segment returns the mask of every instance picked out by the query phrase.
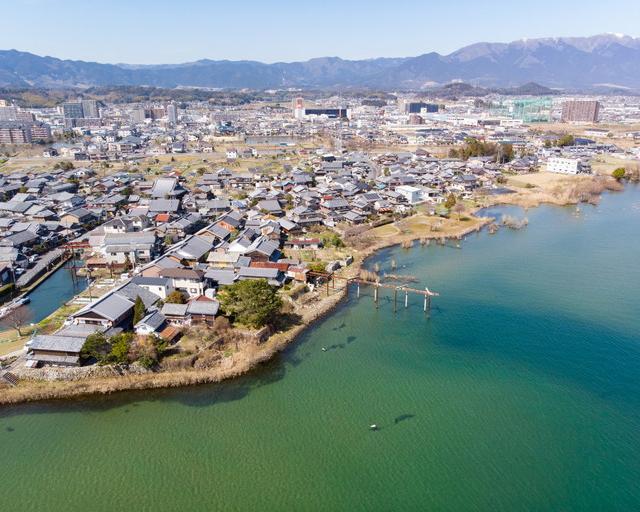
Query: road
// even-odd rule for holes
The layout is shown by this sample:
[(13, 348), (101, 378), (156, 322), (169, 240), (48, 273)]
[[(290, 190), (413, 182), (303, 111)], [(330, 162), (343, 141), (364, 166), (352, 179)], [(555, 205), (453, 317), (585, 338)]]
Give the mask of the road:
[(42, 275), (48, 266), (58, 260), (62, 256), (63, 252), (61, 249), (54, 249), (41, 257), (35, 265), (35, 266), (28, 270), (17, 279), (16, 284), (18, 288), (26, 287)]

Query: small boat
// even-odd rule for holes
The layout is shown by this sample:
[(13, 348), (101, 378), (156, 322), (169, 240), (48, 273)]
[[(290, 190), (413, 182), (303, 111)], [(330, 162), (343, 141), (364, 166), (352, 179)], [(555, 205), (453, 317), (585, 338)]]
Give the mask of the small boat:
[(13, 303), (15, 306), (16, 307), (17, 307), (30, 303), (30, 298), (26, 296), (15, 300)]
[(326, 347), (322, 347), (322, 351), (325, 352), (327, 351)]
[(0, 319), (6, 317), (12, 311), (26, 304), (30, 303), (30, 298), (26, 296), (23, 296), (12, 301), (7, 304), (0, 309)]
[(373, 425), (370, 425), (369, 429), (373, 431), (377, 431), (378, 430), (378, 426), (375, 424), (371, 424)]

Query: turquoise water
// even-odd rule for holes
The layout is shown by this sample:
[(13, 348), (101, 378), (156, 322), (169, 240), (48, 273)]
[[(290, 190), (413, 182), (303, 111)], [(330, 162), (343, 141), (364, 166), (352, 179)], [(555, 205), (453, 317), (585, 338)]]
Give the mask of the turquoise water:
[[(605, 197), (598, 208), (585, 207), (577, 217), (572, 208), (541, 207), (526, 213), (531, 223), (525, 230), (471, 235), (459, 249), (435, 246), (385, 250), (373, 259), (386, 269), (395, 258), (402, 272), (420, 277), (420, 284), (441, 292), (428, 319), (417, 296), (395, 314), (390, 296), (383, 297), (377, 310), (367, 289), (344, 305), (283, 354), (253, 374), (229, 383), (178, 390), (133, 393), (89, 401), (30, 405), (0, 411), (0, 495), (7, 510), (259, 510), (610, 511), (640, 510), (640, 217), (640, 189), (632, 189)], [(368, 431), (375, 422), (381, 430)]]

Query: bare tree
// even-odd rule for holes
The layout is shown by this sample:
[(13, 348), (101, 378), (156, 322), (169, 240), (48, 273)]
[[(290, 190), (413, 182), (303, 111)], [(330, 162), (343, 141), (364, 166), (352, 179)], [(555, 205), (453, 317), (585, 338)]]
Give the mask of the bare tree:
[(6, 326), (14, 328), (17, 332), (19, 336), (23, 335), (21, 328), (30, 321), (32, 316), (30, 311), (27, 307), (22, 306), (15, 308), (11, 309), (2, 320), (2, 324)]
[(463, 203), (459, 202), (453, 206), (453, 211), (458, 214), (458, 220), (460, 220), (461, 216), (461, 215), (466, 209), (465, 205)]

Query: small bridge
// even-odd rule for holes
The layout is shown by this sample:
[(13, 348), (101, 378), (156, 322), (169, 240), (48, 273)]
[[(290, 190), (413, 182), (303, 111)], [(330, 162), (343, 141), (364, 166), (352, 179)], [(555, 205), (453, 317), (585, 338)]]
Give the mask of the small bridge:
[(338, 276), (334, 273), (312, 272), (308, 272), (308, 275), (315, 278), (324, 279), (326, 283), (326, 291), (329, 296), (330, 285), (335, 290), (335, 280), (341, 280), (346, 283), (346, 294), (349, 295), (349, 284), (356, 284), (356, 296), (360, 297), (360, 286), (370, 286), (374, 288), (374, 293), (373, 297), (375, 306), (378, 307), (379, 297), (379, 288), (394, 290), (394, 312), (397, 312), (398, 292), (404, 293), (404, 307), (408, 308), (408, 298), (410, 293), (423, 296), (423, 309), (425, 313), (431, 310), (431, 301), (432, 297), (437, 297), (440, 293), (432, 291), (426, 286), (424, 290), (401, 285), (396, 285), (367, 280), (359, 278), (349, 278)]

